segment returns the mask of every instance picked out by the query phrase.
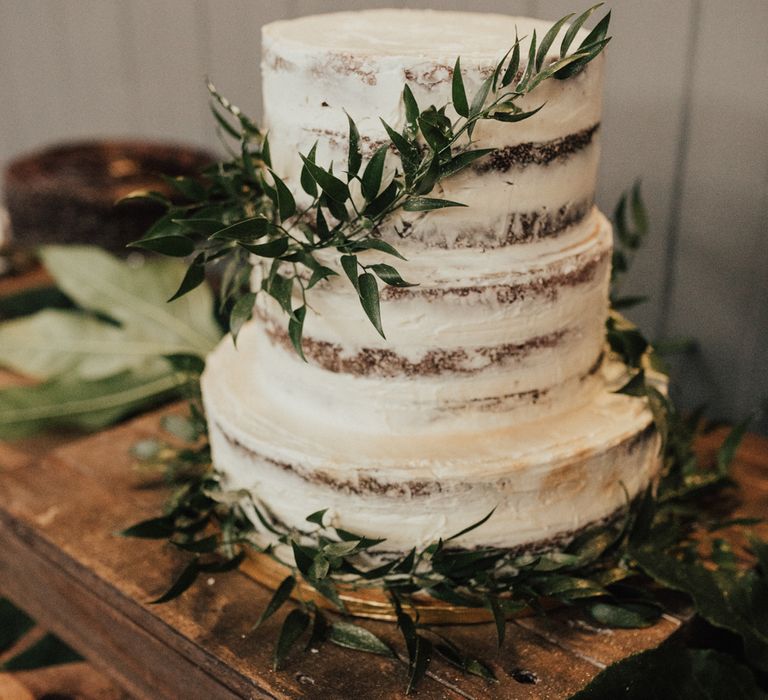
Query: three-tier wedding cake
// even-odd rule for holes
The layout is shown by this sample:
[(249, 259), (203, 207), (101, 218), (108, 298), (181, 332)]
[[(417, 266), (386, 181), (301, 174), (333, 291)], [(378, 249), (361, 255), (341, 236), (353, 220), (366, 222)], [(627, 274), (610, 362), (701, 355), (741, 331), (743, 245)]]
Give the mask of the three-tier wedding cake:
[[(349, 531), (386, 539), (380, 549), (400, 552), (448, 536), (496, 509), (488, 522), (457, 540), (455, 545), (540, 549), (563, 544), (585, 527), (609, 520), (652, 481), (659, 467), (659, 438), (644, 400), (614, 392), (627, 373), (606, 349), (605, 335), (612, 246), (612, 226), (593, 204), (598, 160), (604, 55), (600, 55), (571, 79), (545, 81), (521, 102), (524, 110), (544, 106), (535, 116), (518, 123), (483, 121), (474, 132), (475, 146), (496, 149), (432, 193), (468, 206), (423, 213), (397, 213), (381, 232), (409, 261), (396, 263), (403, 277), (419, 286), (381, 288), (381, 312), (387, 339), (380, 337), (362, 313), (356, 294), (342, 274), (315, 287), (304, 327), (305, 363), (290, 346), (284, 313), (267, 294), (259, 294), (254, 319), (241, 330), (236, 349), (228, 337), (209, 358), (202, 384), (214, 461), (233, 489), (248, 489), (276, 522), (299, 531), (311, 528), (305, 516), (326, 507), (328, 521)], [(302, 203), (307, 199), (299, 184), (302, 159), (317, 141), (317, 163), (347, 163), (347, 111), (359, 126), (364, 159), (388, 139), (379, 117), (399, 130), (405, 122), (401, 88), (407, 82), (421, 107), (450, 103), (453, 64), (460, 55), (468, 94), (475, 91), (519, 33), (524, 56), (534, 28), (541, 37), (551, 24), (533, 19), (487, 14), (392, 10), (315, 15), (263, 27), (263, 93), (273, 166)], [(360, 253), (365, 263), (388, 260), (381, 252)]]

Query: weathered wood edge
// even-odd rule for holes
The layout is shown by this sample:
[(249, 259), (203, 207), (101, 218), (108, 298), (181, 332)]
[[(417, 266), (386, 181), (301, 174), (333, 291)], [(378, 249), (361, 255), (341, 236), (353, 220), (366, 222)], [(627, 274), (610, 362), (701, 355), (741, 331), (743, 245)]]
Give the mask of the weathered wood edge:
[[(94, 666), (116, 679), (119, 684), (138, 698), (147, 699), (190, 697), (232, 698), (253, 697), (273, 700), (275, 696), (251, 683), (223, 664), (213, 665), (211, 656), (199, 651), (192, 642), (149, 613), (142, 607), (59, 551), (56, 547), (0, 510), (0, 547), (4, 553), (0, 566), (0, 589), (17, 604), (45, 623), (47, 627), (88, 658)], [(151, 660), (151, 673), (142, 672), (140, 659)], [(100, 639), (94, 639), (92, 632), (100, 628), (108, 634)], [(111, 622), (106, 630), (100, 620)], [(110, 638), (119, 632), (119, 642)], [(180, 667), (184, 673), (175, 673)]]

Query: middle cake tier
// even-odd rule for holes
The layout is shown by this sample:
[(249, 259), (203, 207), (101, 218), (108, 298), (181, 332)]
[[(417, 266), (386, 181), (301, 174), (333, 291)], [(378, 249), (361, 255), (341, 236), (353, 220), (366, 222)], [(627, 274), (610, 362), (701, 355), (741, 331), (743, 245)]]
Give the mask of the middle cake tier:
[(554, 241), (483, 251), (450, 250), (430, 252), (428, 260), (395, 261), (404, 278), (420, 283), (410, 288), (386, 287), (381, 290), (381, 311), (386, 339), (379, 336), (367, 319), (346, 277), (338, 275), (313, 289), (302, 342), (307, 363), (298, 356), (289, 339), (285, 313), (270, 296), (259, 294), (256, 312), (259, 322), (248, 327), (237, 344), (240, 352), (251, 359), (240, 364), (250, 372), (242, 381), (252, 381), (296, 415), (332, 427), (353, 419), (356, 430), (364, 433), (421, 434), (425, 432), (473, 432), (473, 415), (486, 428), (514, 425), (572, 408), (588, 401), (596, 390), (604, 343), (612, 242), (611, 225), (596, 208), (584, 220)]

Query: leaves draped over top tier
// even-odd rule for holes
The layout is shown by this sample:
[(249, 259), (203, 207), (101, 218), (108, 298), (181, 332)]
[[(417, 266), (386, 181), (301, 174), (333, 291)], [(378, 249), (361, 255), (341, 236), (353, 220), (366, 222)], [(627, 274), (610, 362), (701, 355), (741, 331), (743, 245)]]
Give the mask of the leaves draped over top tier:
[[(405, 126), (400, 132), (381, 120), (389, 139), (363, 164), (358, 127), (348, 114), (348, 156), (345, 166), (323, 165), (316, 161), (316, 143), (307, 154), (299, 154), (303, 164), (299, 185), (312, 202), (300, 208), (291, 190), (272, 167), (268, 135), (209, 83), (211, 108), (222, 134), (238, 141), (238, 151), (230, 150), (231, 159), (207, 170), (204, 182), (184, 177), (168, 179), (185, 202), (177, 205), (155, 192), (138, 193), (127, 198), (149, 198), (166, 206), (166, 212), (135, 246), (178, 257), (191, 257), (189, 268), (174, 298), (185, 294), (203, 282), (206, 267), (215, 263), (224, 269), (220, 301), (229, 314), (229, 326), (234, 337), (250, 317), (257, 292), (271, 295), (288, 316), (288, 334), (297, 352), (302, 355), (302, 333), (308, 307), (306, 294), (320, 281), (343, 272), (367, 317), (383, 337), (378, 284), (410, 286), (391, 264), (364, 262), (361, 252), (373, 250), (400, 259), (399, 251), (381, 238), (381, 226), (398, 212), (426, 212), (465, 204), (430, 196), (440, 182), (457, 174), (494, 149), (473, 148), (473, 132), (482, 119), (513, 123), (533, 117), (544, 105), (524, 112), (518, 102), (546, 80), (572, 78), (600, 53), (608, 42), (609, 11), (573, 51), (575, 36), (599, 4), (580, 14), (564, 33), (556, 59), (547, 60), (554, 43), (572, 13), (555, 23), (540, 39), (534, 29), (528, 44), (527, 57), (521, 56), (523, 36), (518, 38), (472, 96), (467, 94), (460, 58), (455, 61), (451, 89), (454, 120), (448, 114), (449, 105), (420, 107), (407, 83), (402, 92)], [(256, 259), (265, 265), (260, 290), (250, 290), (251, 264)], [(332, 267), (319, 261), (318, 252), (328, 249), (337, 251), (339, 265)], [(394, 159), (394, 167), (384, 169), (386, 159)]]

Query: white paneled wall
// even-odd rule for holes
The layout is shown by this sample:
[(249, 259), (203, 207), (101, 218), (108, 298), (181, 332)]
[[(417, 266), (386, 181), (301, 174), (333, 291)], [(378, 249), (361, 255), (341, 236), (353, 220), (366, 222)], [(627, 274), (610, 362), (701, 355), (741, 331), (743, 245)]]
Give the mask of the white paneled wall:
[[(768, 393), (768, 88), (768, 0), (615, 0), (606, 87), (600, 205), (610, 212), (620, 192), (640, 176), (651, 214), (652, 236), (637, 260), (625, 291), (650, 294), (653, 301), (633, 314), (654, 337), (691, 336), (700, 339), (703, 351), (696, 357), (677, 360), (682, 397), (688, 405), (707, 400), (716, 415), (739, 416), (754, 408)], [(209, 74), (220, 89), (251, 114), (260, 112), (259, 77), (260, 25), (268, 21), (310, 13), (378, 6), (425, 7), (540, 15), (551, 20), (589, 4), (572, 0), (435, 0), (429, 1), (379, 0), (0, 0), (0, 164), (20, 153), (61, 139), (117, 135), (155, 137), (218, 146), (208, 109), (203, 77)]]

